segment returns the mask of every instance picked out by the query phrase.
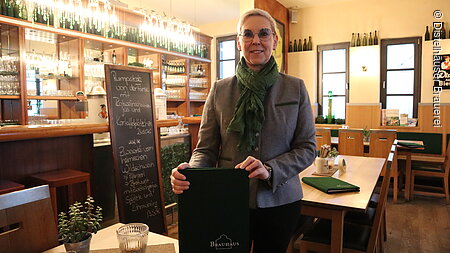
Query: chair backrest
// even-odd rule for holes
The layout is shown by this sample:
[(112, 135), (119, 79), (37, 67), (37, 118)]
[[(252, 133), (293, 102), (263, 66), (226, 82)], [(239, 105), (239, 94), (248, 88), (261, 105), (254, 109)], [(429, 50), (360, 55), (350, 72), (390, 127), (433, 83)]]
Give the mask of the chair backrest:
[(41, 186), (14, 192), (0, 195), (0, 252), (22, 252), (42, 252), (58, 245), (57, 229), (51, 203), (48, 185)]
[[(385, 173), (383, 177), (380, 194), (379, 200), (376, 209), (374, 221), (372, 225), (371, 233), (369, 238), (368, 247), (367, 245), (368, 252), (374, 252), (375, 246), (376, 246), (377, 238), (380, 234), (379, 232), (381, 228), (382, 218), (384, 211), (386, 207), (387, 197), (389, 189), (390, 178), (392, 166), (396, 163), (397, 157), (397, 152), (396, 145), (392, 145), (392, 151), (390, 152), (385, 164)], [(383, 240), (383, 238), (378, 238), (379, 240)]]
[(371, 130), (370, 136), (369, 155), (371, 157), (377, 157), (384, 158), (388, 157), (389, 154), (393, 143), (396, 138), (396, 135), (397, 131), (395, 130)]
[(329, 128), (316, 128), (316, 149), (319, 150), (322, 145), (327, 144), (331, 146), (331, 129)]
[(346, 155), (363, 156), (364, 154), (363, 131), (362, 129), (339, 129), (339, 139), (338, 150), (340, 155)]
[(446, 150), (446, 154), (443, 166), (444, 166), (444, 170), (445, 172), (446, 178), (448, 178), (450, 169), (450, 140), (448, 140), (448, 142)]

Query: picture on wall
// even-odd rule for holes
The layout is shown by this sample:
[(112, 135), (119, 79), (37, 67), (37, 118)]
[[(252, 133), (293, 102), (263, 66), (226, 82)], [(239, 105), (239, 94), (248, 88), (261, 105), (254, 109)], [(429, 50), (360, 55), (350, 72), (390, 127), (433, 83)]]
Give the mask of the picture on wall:
[(435, 77), (434, 87), (442, 87), (442, 89), (450, 89), (450, 54), (446, 54), (448, 55), (441, 55), (440, 63), (439, 65), (440, 67), (439, 72), (435, 73), (435, 75), (438, 74)]
[(273, 55), (277, 63), (279, 71), (284, 73), (285, 71), (284, 56), (284, 52), (285, 30), (284, 24), (278, 21), (279, 20), (274, 20), (276, 21), (276, 33), (278, 37), (278, 44), (276, 48), (273, 52)]

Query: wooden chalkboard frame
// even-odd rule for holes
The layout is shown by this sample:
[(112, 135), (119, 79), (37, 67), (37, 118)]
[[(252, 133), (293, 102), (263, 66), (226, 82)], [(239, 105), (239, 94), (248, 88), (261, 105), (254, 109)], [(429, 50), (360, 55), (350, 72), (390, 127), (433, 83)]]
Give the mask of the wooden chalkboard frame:
[[(117, 65), (111, 65), (105, 64), (105, 76), (107, 92), (107, 97), (109, 116), (109, 121), (115, 173), (115, 180), (117, 199), (119, 214), (119, 222), (124, 223), (139, 222), (146, 223), (149, 227), (150, 231), (167, 235), (166, 213), (165, 213), (162, 182), (160, 151), (160, 142), (156, 124), (155, 109), (155, 104), (153, 94), (152, 71), (144, 68), (134, 67), (129, 67)], [(115, 70), (126, 71), (133, 73), (148, 75), (149, 85), (149, 98), (151, 107), (152, 115), (150, 119), (152, 123), (151, 129), (154, 146), (154, 156), (156, 160), (157, 175), (158, 175), (157, 181), (159, 192), (159, 196), (155, 196), (152, 198), (159, 197), (158, 202), (159, 214), (150, 221), (149, 217), (144, 215), (136, 217), (127, 214), (127, 205), (124, 198), (124, 190), (122, 187), (124, 179), (118, 157), (119, 147), (117, 146), (120, 133), (117, 131), (115, 122), (116, 118), (113, 103), (113, 89), (111, 81), (111, 71)], [(156, 223), (155, 225), (155, 219), (157, 219)]]

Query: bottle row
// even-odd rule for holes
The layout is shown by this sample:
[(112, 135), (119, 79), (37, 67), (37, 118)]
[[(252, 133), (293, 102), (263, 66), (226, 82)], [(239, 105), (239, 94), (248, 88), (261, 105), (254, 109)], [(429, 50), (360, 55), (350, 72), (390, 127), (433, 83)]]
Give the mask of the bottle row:
[(450, 38), (450, 30), (448, 35), (447, 37), (447, 33), (445, 29), (445, 22), (435, 22), (437, 23), (433, 23), (431, 35), (430, 36), (429, 28), (427, 25), (424, 37), (425, 41), (427, 41), (437, 39), (445, 39)]
[(310, 35), (307, 43), (306, 38), (304, 39), (303, 44), (302, 46), (301, 41), (301, 39), (299, 39), (299, 43), (297, 45), (297, 41), (295, 38), (293, 45), (291, 40), (289, 43), (289, 48), (288, 52), (294, 52), (307, 51), (311, 51), (312, 49), (312, 39)]
[[(161, 32), (157, 29), (149, 29), (142, 25), (131, 26), (124, 20), (120, 21), (115, 15), (115, 11), (112, 12), (113, 16), (106, 18), (91, 17), (78, 10), (74, 13), (74, 8), (80, 8), (75, 4), (81, 4), (81, 1), (74, 1), (71, 4), (62, 6), (65, 8), (59, 8), (59, 3), (54, 6), (45, 1), (7, 0), (0, 0), (0, 14), (33, 22), (44, 24), (50, 26), (55, 26), (63, 28), (102, 36), (146, 45), (205, 58), (209, 58), (209, 46), (196, 40), (193, 33), (185, 34), (186, 40), (171, 38), (166, 32)], [(91, 6), (90, 9), (84, 11), (98, 13)]]
[(173, 73), (185, 73), (186, 71), (186, 69), (184, 63), (179, 61), (168, 61), (163, 59), (162, 61), (162, 65), (163, 71)]
[(377, 45), (379, 44), (379, 41), (377, 32), (375, 29), (374, 34), (373, 38), (372, 36), (372, 32), (369, 32), (369, 36), (367, 36), (367, 33), (364, 33), (361, 39), (360, 33), (357, 33), (356, 37), (354, 32), (352, 35), (350, 45), (352, 47), (366, 46)]

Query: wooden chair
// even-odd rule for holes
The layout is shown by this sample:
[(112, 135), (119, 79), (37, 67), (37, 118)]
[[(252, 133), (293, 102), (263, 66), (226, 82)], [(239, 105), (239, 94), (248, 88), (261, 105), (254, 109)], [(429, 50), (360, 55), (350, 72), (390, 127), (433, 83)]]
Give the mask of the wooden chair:
[(31, 175), (31, 179), (36, 185), (43, 184), (49, 184), (50, 192), (55, 219), (57, 219), (58, 215), (57, 194), (57, 188), (67, 186), (68, 190), (68, 200), (69, 204), (73, 204), (75, 201), (75, 193), (73, 187), (75, 184), (84, 183), (86, 187), (86, 195), (90, 195), (90, 175), (89, 173), (76, 170), (66, 169), (61, 170), (57, 170)]
[[(411, 174), (411, 184), (410, 182), (411, 188), (410, 192), (411, 194), (411, 199), (413, 199), (414, 193), (424, 195), (432, 196), (445, 197), (447, 202), (450, 202), (449, 191), (449, 183), (450, 157), (450, 140), (447, 146), (445, 159), (443, 164), (441, 164), (433, 165), (435, 164), (420, 166), (413, 164)], [(415, 177), (417, 176), (439, 178), (443, 180), (443, 187), (428, 186), (416, 184), (425, 189), (436, 190), (443, 192), (435, 192), (429, 191), (431, 192), (415, 190)]]
[(331, 129), (329, 128), (316, 128), (316, 149), (319, 150), (322, 145), (327, 144), (331, 146)]
[(371, 131), (370, 137), (369, 154), (370, 157), (377, 157), (384, 158), (388, 157), (389, 154), (391, 150), (391, 147), (396, 137), (397, 130), (384, 130), (374, 129), (369, 131)]
[[(390, 179), (390, 172), (395, 153), (390, 153), (389, 156), (386, 167), (386, 176), (383, 178), (379, 202), (375, 210), (373, 220), (369, 226), (362, 224), (356, 224), (344, 221), (343, 252), (353, 253), (360, 252), (375, 252), (376, 249), (383, 250), (383, 241), (380, 234), (383, 225), (383, 219)], [(320, 219), (320, 221), (315, 224), (312, 230), (306, 232), (300, 243), (300, 252), (305, 253), (309, 251), (318, 252), (330, 252), (331, 235), (331, 221), (324, 219)]]
[(363, 133), (362, 129), (339, 129), (339, 139), (338, 150), (340, 155), (346, 155), (363, 156), (364, 154), (364, 150)]
[[(369, 156), (374, 157), (387, 158), (392, 150), (392, 145), (396, 139), (397, 131), (395, 130), (371, 129), (369, 149)], [(396, 202), (398, 197), (398, 180), (399, 178), (396, 157), (394, 163), (391, 169), (391, 176), (393, 179), (393, 201)], [(383, 168), (382, 175), (384, 175), (385, 168)]]
[(13, 253), (42, 252), (58, 245), (57, 230), (53, 214), (48, 185), (36, 187), (0, 195), (0, 251)]
[(0, 194), (10, 193), (11, 192), (19, 190), (25, 189), (25, 186), (23, 185), (12, 181), (0, 179)]

